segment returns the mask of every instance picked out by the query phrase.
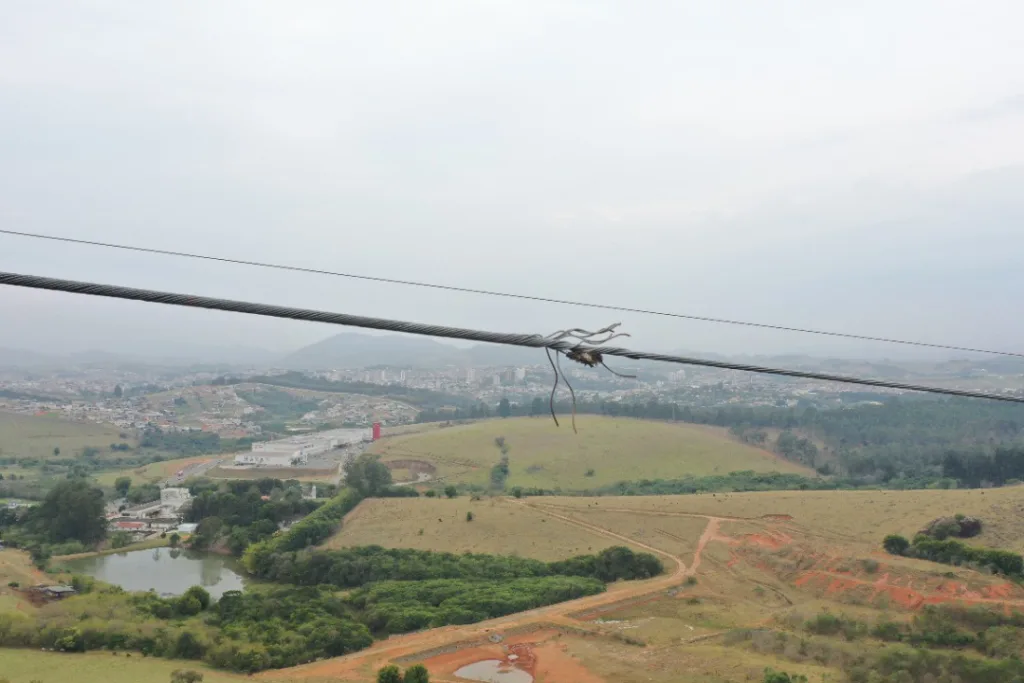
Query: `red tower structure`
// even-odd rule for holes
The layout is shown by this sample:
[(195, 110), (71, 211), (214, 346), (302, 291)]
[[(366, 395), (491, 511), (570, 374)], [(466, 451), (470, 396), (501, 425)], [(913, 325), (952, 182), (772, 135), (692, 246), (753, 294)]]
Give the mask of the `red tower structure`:
[(375, 422), (372, 426), (372, 440), (375, 441), (379, 440), (381, 437), (381, 426), (379, 422)]

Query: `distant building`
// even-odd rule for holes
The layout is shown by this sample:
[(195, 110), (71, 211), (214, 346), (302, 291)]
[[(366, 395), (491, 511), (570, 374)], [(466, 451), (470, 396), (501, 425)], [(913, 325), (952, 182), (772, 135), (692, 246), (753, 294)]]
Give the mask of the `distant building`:
[(310, 458), (337, 448), (372, 440), (370, 429), (335, 429), (298, 435), (279, 440), (253, 443), (251, 452), (235, 455), (234, 464), (261, 467), (293, 467), (306, 464)]
[(475, 382), (475, 369), (471, 368), (466, 371), (466, 381), (470, 383)]
[(297, 449), (290, 452), (255, 452), (239, 454), (234, 457), (234, 465), (240, 465), (260, 467), (275, 467), (279, 468), (294, 467), (308, 462), (308, 458), (302, 455), (301, 450)]
[(514, 377), (516, 381), (524, 381), (526, 376), (526, 368), (516, 368)]

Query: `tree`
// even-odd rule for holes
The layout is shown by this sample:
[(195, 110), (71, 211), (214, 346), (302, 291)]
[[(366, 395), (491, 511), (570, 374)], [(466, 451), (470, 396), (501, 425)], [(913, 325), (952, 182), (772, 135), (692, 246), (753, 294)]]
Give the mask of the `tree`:
[(110, 539), (112, 548), (117, 549), (125, 547), (131, 544), (132, 540), (132, 535), (125, 531), (117, 531), (111, 535)]
[(387, 665), (379, 670), (377, 674), (377, 683), (403, 683), (403, 677), (400, 668), (395, 665)]
[(343, 467), (345, 483), (364, 496), (371, 497), (377, 495), (392, 484), (391, 470), (384, 464), (379, 461), (379, 456), (365, 453), (349, 460)]
[(181, 538), (179, 534), (175, 532), (170, 535), (168, 540), (170, 547), (174, 548), (178, 546), (180, 542)]
[(456, 486), (450, 484), (445, 487), (444, 492), (446, 497), (450, 499), (457, 497), (458, 494)]
[(40, 505), (30, 510), (27, 525), (45, 536), (52, 543), (76, 540), (88, 545), (94, 544), (105, 537), (107, 532), (107, 523), (102, 490), (91, 486), (87, 481), (79, 479), (61, 481), (50, 491)]
[(202, 586), (194, 585), (185, 591), (182, 597), (195, 597), (203, 610), (207, 609), (211, 602), (211, 596)]
[(887, 553), (894, 555), (904, 555), (911, 543), (904, 537), (894, 534), (886, 536), (883, 542), (883, 546)]
[(227, 546), (233, 555), (237, 556), (241, 556), (250, 543), (249, 531), (244, 527), (239, 526), (232, 529), (228, 537)]
[(223, 524), (222, 520), (219, 517), (211, 516), (200, 521), (192, 538), (192, 546), (197, 549), (203, 549), (216, 542), (220, 534)]
[(131, 487), (132, 481), (130, 477), (126, 476), (122, 476), (115, 479), (114, 486), (115, 490), (120, 497), (124, 497), (127, 496), (128, 492)]
[(808, 679), (804, 676), (799, 674), (789, 674), (782, 672), (777, 672), (768, 667), (764, 672), (763, 683), (808, 683)]
[(202, 673), (192, 670), (174, 670), (171, 674), (171, 683), (202, 683), (204, 676)]
[(429, 673), (426, 667), (421, 664), (416, 664), (406, 669), (404, 677), (404, 683), (429, 683)]
[(53, 454), (55, 457), (59, 457), (61, 452), (59, 447), (55, 447), (53, 450)]
[(472, 522), (474, 518), (474, 514), (470, 511), (466, 513), (466, 521), (468, 522)]
[(544, 400), (540, 397), (535, 397), (532, 401), (530, 411), (530, 417), (541, 415), (545, 413), (545, 405)]
[(114, 389), (113, 393), (114, 397), (119, 399), (123, 397), (123, 389), (121, 385), (117, 384)]
[(499, 417), (506, 418), (511, 415), (511, 409), (510, 404), (507, 398), (502, 398), (499, 403), (498, 410)]

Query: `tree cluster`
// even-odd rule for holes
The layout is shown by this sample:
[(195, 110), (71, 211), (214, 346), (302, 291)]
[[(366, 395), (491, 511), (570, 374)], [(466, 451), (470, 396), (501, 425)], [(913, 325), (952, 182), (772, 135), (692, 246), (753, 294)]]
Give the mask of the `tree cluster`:
[(342, 518), (364, 499), (355, 489), (345, 488), (337, 495), (318, 507), (315, 511), (291, 526), (286, 532), (263, 540), (250, 546), (244, 553), (243, 562), (250, 573), (259, 576), (266, 575), (270, 567), (275, 564), (279, 555), (290, 553), (320, 543), (328, 538), (340, 527)]
[(469, 553), (458, 555), (451, 553), (405, 549), (389, 549), (378, 546), (361, 546), (336, 550), (311, 550), (303, 552), (246, 553), (247, 567), (251, 573), (266, 580), (299, 585), (328, 585), (344, 588), (360, 587), (375, 581), (419, 581), (435, 579), (451, 579), (474, 580), (553, 576), (557, 575), (596, 578), (602, 581), (642, 579), (658, 575), (664, 571), (661, 561), (647, 553), (636, 553), (625, 547), (606, 548), (595, 555), (584, 555), (561, 561), (547, 563), (527, 558)]
[(479, 580), (441, 579), (414, 581), (386, 581), (374, 583), (352, 593), (347, 600), (361, 612), (364, 623), (375, 633), (394, 634), (454, 624), (468, 624), (602, 592), (606, 589), (601, 580), (573, 576), (547, 576), (502, 580)]
[(891, 535), (884, 538), (883, 547), (891, 554), (905, 556), (958, 566), (970, 566), (1013, 577), (1021, 577), (1024, 572), (1024, 558), (1019, 554), (1002, 550), (973, 547), (956, 540), (937, 540), (923, 534), (915, 536), (912, 542), (901, 536)]
[(186, 521), (198, 523), (197, 533), (192, 537), (193, 548), (204, 548), (214, 545), (226, 536), (228, 548), (236, 555), (240, 555), (251, 544), (273, 536), (282, 523), (307, 515), (317, 509), (319, 502), (303, 497), (301, 484), (295, 480), (280, 481), (269, 477), (253, 481), (215, 482), (207, 479), (193, 482), (189, 489), (194, 496), (184, 514)]
[(64, 554), (70, 552), (79, 552), (95, 545), (106, 538), (108, 525), (105, 515), (105, 505), (102, 490), (91, 485), (83, 479), (71, 479), (59, 482), (38, 505), (14, 511), (6, 511), (0, 518), (0, 523), (5, 541), (12, 546), (29, 550), (36, 562), (41, 565), (52, 554)]

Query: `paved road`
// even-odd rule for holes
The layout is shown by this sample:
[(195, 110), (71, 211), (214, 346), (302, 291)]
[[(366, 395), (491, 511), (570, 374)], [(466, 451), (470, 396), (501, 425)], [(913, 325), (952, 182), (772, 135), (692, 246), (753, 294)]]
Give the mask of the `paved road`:
[(199, 477), (204, 475), (209, 470), (221, 464), (225, 461), (231, 459), (231, 456), (217, 457), (206, 462), (193, 464), (182, 468), (180, 476), (176, 474), (160, 482), (161, 486), (168, 487), (179, 486), (186, 480), (191, 477)]

